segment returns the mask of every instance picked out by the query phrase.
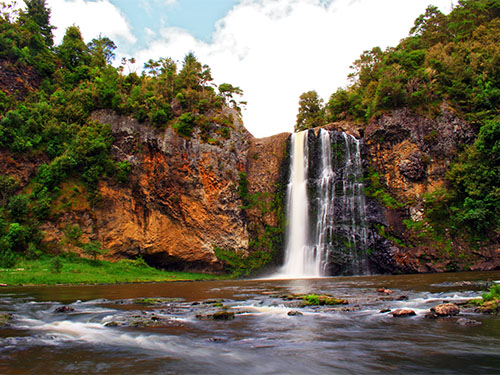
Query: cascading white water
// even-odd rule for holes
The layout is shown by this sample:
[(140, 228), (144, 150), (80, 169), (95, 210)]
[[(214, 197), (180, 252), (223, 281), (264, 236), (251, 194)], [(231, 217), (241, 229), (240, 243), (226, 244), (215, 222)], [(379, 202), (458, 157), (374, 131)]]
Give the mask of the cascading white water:
[(309, 257), (307, 253), (308, 248), (307, 243), (309, 221), (308, 216), (307, 177), (307, 131), (292, 134), (291, 146), (292, 150), (291, 159), (291, 169), (290, 178), (287, 190), (287, 205), (288, 219), (287, 240), (285, 257), (285, 261), (282, 271), (283, 276), (288, 277), (292, 277), (315, 276), (311, 273)]
[(315, 274), (318, 276), (325, 275), (329, 252), (329, 243), (333, 235), (335, 219), (335, 174), (333, 170), (333, 161), (331, 147), (330, 133), (326, 130), (320, 129), (319, 133), (320, 143), (320, 165), (321, 171), (319, 176), (318, 187), (316, 226), (313, 235), (313, 240), (312, 242), (315, 256), (314, 263)]
[(350, 250), (350, 263), (351, 273), (356, 274), (360, 274), (365, 273), (366, 267), (366, 257), (360, 255), (360, 247), (364, 247), (367, 242), (366, 213), (365, 197), (363, 191), (364, 185), (362, 181), (362, 168), (360, 146), (360, 141), (351, 135), (342, 132), (345, 144), (345, 163), (342, 181), (343, 192), (342, 217), (343, 229), (348, 241), (346, 245)]
[[(354, 274), (362, 274), (367, 272), (365, 249), (367, 242), (366, 210), (363, 191), (360, 141), (348, 134), (319, 129), (317, 139), (311, 141), (314, 149), (308, 150), (308, 131), (293, 134), (291, 142), (291, 170), (287, 198), (288, 224), (285, 263), (277, 277), (318, 277), (333, 273)], [(310, 166), (309, 157), (313, 157), (314, 161)], [(308, 184), (312, 196), (308, 198)], [(334, 268), (331, 263), (332, 259), (336, 264)], [(332, 147), (337, 152), (332, 154)]]

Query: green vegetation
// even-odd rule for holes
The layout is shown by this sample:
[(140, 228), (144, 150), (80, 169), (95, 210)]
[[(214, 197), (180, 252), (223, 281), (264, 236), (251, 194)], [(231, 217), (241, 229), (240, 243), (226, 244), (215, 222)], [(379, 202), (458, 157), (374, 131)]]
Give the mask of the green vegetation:
[[(0, 267), (12, 267), (25, 261), (34, 261), (44, 254), (57, 255), (71, 250), (71, 246), (79, 248), (97, 263), (98, 257), (107, 251), (101, 243), (81, 239), (81, 230), (70, 223), (65, 232), (65, 239), (55, 247), (48, 248), (42, 241), (41, 225), (47, 222), (54, 222), (74, 210), (91, 210), (102, 203), (97, 187), (100, 182), (127, 184), (132, 168), (130, 162), (112, 157), (111, 148), (114, 138), (109, 125), (92, 121), (91, 115), (95, 110), (106, 109), (135, 118), (141, 123), (146, 122), (159, 129), (170, 127), (183, 137), (189, 138), (198, 134), (201, 140), (215, 145), (230, 137), (235, 111), (239, 112), (241, 103), (236, 99), (243, 93), (241, 89), (230, 84), (213, 85), (209, 67), (200, 63), (193, 53), (187, 53), (179, 68), (171, 57), (148, 61), (141, 76), (134, 72), (135, 59), (124, 59), (118, 69), (111, 64), (115, 57), (116, 44), (104, 35), (85, 43), (77, 25), (68, 27), (61, 43), (54, 46), (50, 14), (45, 0), (26, 0), (24, 9), (17, 10), (11, 2), (0, 2), (0, 69), (15, 77), (19, 85), (8, 84), (0, 90), (0, 150), (13, 158), (22, 157), (38, 162), (36, 172), (29, 181), (18, 181), (15, 176), (0, 174)], [(65, 274), (56, 257), (53, 266), (55, 278)]]
[(214, 251), (216, 256), (220, 261), (224, 262), (231, 276), (235, 278), (239, 277), (248, 276), (260, 269), (266, 264), (270, 263), (273, 258), (271, 253), (260, 250), (256, 250), (245, 253), (239, 253), (232, 250), (227, 250), (214, 246)]
[(390, 195), (387, 192), (381, 181), (381, 177), (380, 174), (370, 170), (368, 176), (364, 179), (367, 183), (364, 192), (366, 196), (375, 199), (384, 206), (389, 208), (396, 209), (404, 207), (404, 204), (399, 202)]
[(327, 120), (324, 106), (323, 101), (318, 95), (316, 91), (312, 90), (314, 91), (309, 91), (302, 94), (299, 99), (299, 112), (297, 116), (296, 126), (295, 124), (294, 131), (296, 132), (312, 128), (326, 124)]
[(322, 295), (311, 294), (303, 296), (302, 297), (303, 301), (302, 306), (313, 306), (334, 305), (345, 304), (349, 303), (346, 300), (342, 299), (338, 299), (334, 297), (327, 295)]
[(344, 299), (339, 299), (332, 296), (324, 294), (320, 295), (316, 294), (291, 294), (282, 296), (280, 296), (286, 300), (297, 300), (301, 301), (300, 307), (311, 306), (337, 305), (343, 304), (342, 305), (348, 304), (348, 301)]
[[(181, 272), (171, 272), (159, 270), (148, 266), (142, 260), (121, 260), (115, 263), (104, 261), (96, 261), (80, 258), (55, 257), (43, 256), (35, 260), (22, 259), (18, 261), (15, 268), (0, 268), (0, 278), (3, 283), (10, 285), (31, 285), (80, 284), (147, 282), (156, 282), (190, 280), (203, 280), (218, 279), (222, 276)], [(59, 263), (56, 270), (54, 264)]]
[[(286, 221), (285, 215), (283, 186), (278, 183), (275, 193), (249, 192), (247, 176), (245, 172), (240, 172), (239, 176), (238, 191), (243, 204), (242, 208), (247, 215), (250, 210), (258, 220), (249, 230), (251, 234), (251, 239), (249, 243), (250, 254), (248, 258), (242, 257), (233, 252), (231, 257), (229, 254), (221, 254), (222, 258), (215, 254), (221, 260), (226, 262), (232, 270), (233, 276), (247, 276), (269, 264), (277, 264), (280, 258), (280, 252), (283, 248), (284, 237)], [(276, 217), (276, 225), (270, 225), (265, 218), (271, 211)]]
[(469, 304), (473, 305), (478, 306), (478, 310), (484, 313), (500, 313), (500, 284), (494, 284), (488, 292), (483, 293), (481, 299), (474, 299), (469, 301)]
[(496, 0), (461, 0), (448, 15), (444, 15), (434, 6), (429, 6), (424, 14), (417, 18), (409, 36), (401, 41), (398, 46), (384, 51), (377, 47), (365, 52), (352, 65), (353, 72), (349, 77), (353, 83), (346, 89), (340, 89), (332, 95), (326, 106), (330, 122), (346, 119), (362, 122), (367, 121), (385, 111), (396, 108), (407, 107), (430, 114), (438, 110), (444, 100), (468, 120), (479, 125), (485, 120), (498, 115), (497, 110), (500, 100), (500, 75), (498, 69), (500, 46), (498, 38), (500, 27), (499, 13), (500, 3)]

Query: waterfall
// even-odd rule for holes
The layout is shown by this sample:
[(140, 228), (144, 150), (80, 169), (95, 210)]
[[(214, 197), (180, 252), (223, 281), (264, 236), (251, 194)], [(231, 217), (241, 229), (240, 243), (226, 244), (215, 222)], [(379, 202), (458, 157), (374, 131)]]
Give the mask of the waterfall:
[(279, 275), (285, 277), (314, 277), (344, 274), (368, 274), (367, 257), (367, 245), (368, 229), (365, 200), (363, 193), (362, 168), (360, 141), (354, 137), (345, 133), (320, 129), (316, 133), (312, 130), (293, 134), (291, 141), (291, 155), (290, 176), (287, 192), (287, 213), (288, 223), (286, 237), (285, 263)]
[(308, 215), (307, 182), (308, 153), (307, 144), (307, 131), (292, 134), (291, 147), (292, 151), (291, 160), (291, 168), (290, 179), (287, 188), (287, 211), (288, 217), (287, 240), (284, 266), (281, 272), (288, 277), (315, 276), (311, 272), (311, 257), (308, 253), (307, 241), (309, 220)]

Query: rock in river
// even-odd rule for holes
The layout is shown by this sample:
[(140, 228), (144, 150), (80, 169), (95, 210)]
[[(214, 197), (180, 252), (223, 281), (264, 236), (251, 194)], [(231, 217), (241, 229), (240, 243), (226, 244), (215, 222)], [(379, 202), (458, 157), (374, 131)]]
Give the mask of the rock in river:
[(392, 312), (393, 317), (407, 317), (416, 315), (416, 314), (413, 310), (409, 309), (398, 309)]
[(432, 313), (438, 316), (454, 316), (459, 314), (460, 313), (460, 309), (456, 304), (452, 303), (444, 303), (446, 304), (441, 304), (433, 307), (430, 309)]

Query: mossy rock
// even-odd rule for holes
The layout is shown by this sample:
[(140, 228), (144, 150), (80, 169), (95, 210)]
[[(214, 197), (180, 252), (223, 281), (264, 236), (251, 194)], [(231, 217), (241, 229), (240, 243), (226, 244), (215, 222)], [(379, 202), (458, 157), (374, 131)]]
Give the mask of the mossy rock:
[(196, 315), (197, 318), (203, 320), (233, 320), (236, 314), (232, 311), (224, 310), (220, 310), (218, 311), (213, 313), (205, 314), (200, 314)]
[(303, 301), (300, 306), (312, 306), (335, 305), (344, 305), (348, 304), (348, 301), (344, 299), (339, 299), (329, 295), (322, 295), (310, 294), (302, 297)]
[(493, 299), (495, 300), (485, 301), (479, 306), (477, 310), (483, 313), (490, 314), (498, 314), (500, 311), (500, 299)]
[(153, 306), (176, 302), (180, 302), (183, 300), (180, 298), (164, 298), (158, 297), (160, 298), (138, 298), (133, 300), (132, 303), (134, 304), (148, 306)]
[(12, 320), (13, 319), (13, 315), (10, 313), (0, 313), (0, 327), (8, 326)]
[(348, 301), (344, 299), (339, 299), (334, 297), (330, 295), (322, 294), (324, 295), (310, 294), (306, 295), (300, 294), (289, 294), (281, 297), (286, 300), (297, 300), (301, 301), (300, 307), (311, 306), (338, 305), (343, 305), (348, 304)]

